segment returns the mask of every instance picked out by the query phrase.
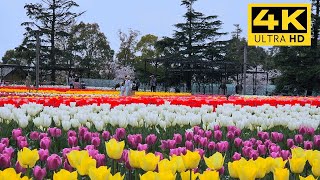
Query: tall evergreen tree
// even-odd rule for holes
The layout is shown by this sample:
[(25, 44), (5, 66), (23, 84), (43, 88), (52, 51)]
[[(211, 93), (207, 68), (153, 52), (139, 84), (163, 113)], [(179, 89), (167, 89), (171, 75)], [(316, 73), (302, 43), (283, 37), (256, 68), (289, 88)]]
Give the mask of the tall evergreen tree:
[(56, 41), (58, 37), (68, 36), (69, 34), (68, 30), (74, 22), (76, 18), (84, 12), (79, 13), (73, 12), (73, 8), (80, 6), (73, 0), (41, 0), (41, 3), (30, 3), (25, 5), (26, 13), (31, 21), (25, 22), (21, 24), (26, 27), (25, 39), (23, 45), (30, 48), (35, 46), (35, 32), (38, 31), (41, 33), (42, 53), (44, 55), (42, 59), (44, 64), (51, 68), (51, 81), (55, 81), (56, 77), (57, 54), (61, 54), (56, 46)]

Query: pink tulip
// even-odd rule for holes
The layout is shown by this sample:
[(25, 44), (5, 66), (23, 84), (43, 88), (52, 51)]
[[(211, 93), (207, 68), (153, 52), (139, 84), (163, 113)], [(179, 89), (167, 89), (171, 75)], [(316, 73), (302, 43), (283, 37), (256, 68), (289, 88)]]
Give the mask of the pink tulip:
[(155, 144), (157, 140), (157, 136), (154, 134), (149, 134), (145, 139), (146, 145), (147, 143), (150, 147), (151, 146)]
[(49, 149), (51, 145), (51, 139), (49, 137), (45, 137), (41, 139), (40, 142), (40, 148), (45, 149)]
[(69, 136), (68, 139), (68, 145), (71, 147), (77, 146), (78, 142), (78, 141), (76, 136)]
[(191, 150), (189, 151), (193, 151), (194, 147), (193, 142), (191, 141), (186, 141), (185, 144), (186, 149)]
[(25, 148), (23, 147), (28, 147), (28, 142), (26, 141), (19, 141), (18, 143), (18, 147), (21, 149)]
[(199, 144), (203, 147), (207, 147), (208, 141), (209, 140), (205, 137), (201, 138), (203, 137), (200, 138), (200, 143)]
[(9, 138), (1, 138), (0, 144), (1, 143), (6, 145), (7, 148), (9, 145)]
[(141, 144), (139, 143), (137, 147), (137, 150), (140, 151), (147, 151), (148, 147), (148, 145), (146, 144)]
[(247, 140), (243, 142), (243, 146), (253, 147), (253, 143), (251, 141)]
[(273, 146), (269, 146), (269, 152), (280, 152), (281, 151), (281, 147), (277, 145), (271, 145)]
[(25, 173), (26, 172), (26, 168), (24, 168), (20, 165), (18, 161), (17, 161), (15, 165), (15, 169), (17, 173)]
[(44, 138), (44, 137), (48, 137), (48, 134), (46, 133), (41, 133), (40, 132), (39, 137), (40, 140)]
[(200, 142), (201, 136), (199, 135), (194, 135), (193, 137), (194, 141), (196, 144), (200, 144)]
[(315, 129), (311, 127), (310, 127), (308, 128), (307, 129), (307, 134), (313, 136), (315, 132)]
[(120, 140), (124, 139), (126, 135), (126, 132), (124, 128), (117, 128), (116, 131), (115, 136), (116, 134), (116, 137)]
[(215, 150), (216, 144), (216, 143), (212, 141), (208, 143), (208, 150), (212, 150), (211, 151)]
[(71, 130), (70, 129), (67, 133), (68, 138), (69, 137), (73, 136), (76, 137), (77, 135), (77, 133), (75, 131)]
[(100, 146), (100, 143), (101, 141), (99, 137), (93, 137), (91, 141), (91, 144), (95, 146), (96, 148)]
[(32, 132), (31, 132), (29, 136), (31, 140), (39, 140), (39, 132), (35, 131), (34, 131)]
[(186, 133), (185, 131), (185, 139), (188, 141), (192, 141), (193, 140), (193, 136), (194, 136), (193, 132), (191, 132), (187, 131)]
[(252, 147), (256, 142), (257, 140), (254, 138), (250, 138), (249, 140), (252, 144)]
[(290, 158), (291, 154), (289, 150), (282, 150), (281, 152), (281, 156), (283, 159), (284, 160), (288, 160)]
[(106, 158), (104, 154), (97, 154), (97, 156), (96, 154), (94, 158), (97, 162), (96, 166), (97, 164), (97, 167), (104, 166), (105, 166), (106, 162), (105, 164)]
[(313, 142), (311, 141), (304, 141), (304, 149), (308, 150), (312, 150), (313, 146)]
[(56, 154), (54, 154), (50, 155), (47, 159), (47, 165), (48, 169), (52, 171), (53, 170), (59, 169), (58, 168), (60, 165), (61, 167), (62, 161), (61, 157)]
[(229, 143), (226, 141), (221, 141), (222, 142), (218, 142), (216, 145), (216, 147), (217, 151), (222, 152), (220, 153), (225, 152), (227, 151), (229, 147)]
[(249, 158), (255, 160), (259, 157), (259, 152), (256, 150), (251, 150), (249, 153)]
[(241, 154), (236, 152), (235, 152), (233, 156), (232, 155), (232, 160), (235, 161), (242, 159), (241, 158)]
[(176, 142), (176, 144), (181, 144), (182, 142), (182, 138), (181, 134), (174, 134), (174, 137), (173, 138)]
[(92, 137), (92, 133), (88, 131), (84, 133), (83, 139), (87, 142), (91, 142)]
[(297, 134), (297, 136), (296, 134), (294, 138), (296, 143), (301, 144), (303, 141), (303, 136), (301, 134)]
[(11, 157), (7, 154), (0, 154), (0, 168), (3, 169), (9, 168), (11, 165)]
[(98, 153), (99, 155), (99, 151), (95, 149), (91, 149), (87, 150), (90, 157), (94, 158)]
[(168, 142), (165, 140), (161, 140), (161, 144), (160, 147), (162, 150), (166, 150), (168, 147)]
[(119, 161), (122, 162), (126, 162), (128, 160), (128, 156), (129, 150), (125, 149), (124, 149), (121, 157)]
[(233, 140), (235, 137), (234, 133), (232, 131), (228, 131), (227, 133), (227, 137), (229, 140)]
[(160, 160), (163, 160), (164, 158), (162, 153), (160, 152), (155, 152), (156, 157), (157, 156), (160, 156)]
[(46, 170), (46, 168), (41, 169), (41, 167), (39, 166), (35, 166), (33, 170), (33, 174), (36, 180), (43, 180), (47, 173)]
[(15, 141), (17, 138), (17, 137), (22, 136), (22, 131), (19, 127), (18, 129), (13, 129), (12, 132), (12, 137)]
[(266, 155), (266, 153), (267, 149), (265, 145), (258, 145), (258, 147), (257, 148), (260, 155)]
[(95, 150), (95, 146), (93, 145), (88, 145), (83, 149), (88, 150)]
[(303, 134), (302, 135), (306, 134), (307, 130), (307, 128), (303, 126), (302, 125), (299, 129), (299, 134)]
[(230, 131), (233, 132), (238, 128), (235, 126), (227, 126), (227, 131), (230, 132)]
[(220, 130), (220, 125), (214, 125), (213, 129), (214, 127), (214, 131), (219, 130)]
[(293, 139), (287, 139), (287, 146), (288, 148), (292, 148), (294, 145), (295, 144)]
[(320, 135), (315, 135), (313, 139), (314, 139), (314, 145), (319, 148), (320, 146)]
[(194, 150), (197, 151), (201, 157), (202, 158), (203, 158), (205, 151), (203, 149), (199, 148)]
[(261, 140), (257, 140), (255, 144), (257, 145), (255, 146), (262, 145), (263, 145), (263, 142)]
[(272, 158), (276, 158), (280, 157), (280, 153), (278, 152), (271, 152), (270, 155)]
[(40, 161), (46, 161), (49, 156), (49, 152), (48, 149), (40, 149), (38, 152)]
[(2, 153), (2, 152), (7, 146), (5, 144), (1, 143), (0, 144), (0, 153)]
[(235, 147), (237, 147), (238, 148), (242, 146), (242, 139), (237, 137), (237, 138), (234, 139), (234, 141)]
[(252, 147), (244, 146), (242, 149), (242, 153), (245, 157), (249, 157), (250, 151), (253, 150)]
[(176, 146), (176, 141), (174, 140), (170, 140), (166, 141), (168, 142), (168, 148), (170, 149), (174, 149)]
[(193, 128), (193, 132), (196, 134), (198, 134), (198, 132), (201, 128), (198, 126), (194, 126)]
[(131, 135), (129, 134), (127, 138), (128, 140), (128, 144), (134, 149), (136, 149), (139, 143), (142, 143), (137, 141), (137, 136), (135, 135)]
[(272, 144), (271, 140), (267, 139), (268, 140), (265, 140), (264, 144), (267, 148)]
[(11, 147), (7, 148), (6, 146), (2, 152), (3, 154), (7, 154), (10, 158), (13, 158), (14, 153), (14, 149)]
[(174, 156), (172, 155), (180, 156), (181, 154), (181, 153), (178, 148), (174, 149), (170, 149), (169, 156)]
[(66, 158), (63, 165), (63, 169), (68, 170), (66, 171), (72, 172), (73, 170), (73, 168), (69, 163), (67, 159)]
[(222, 137), (222, 131), (218, 130), (217, 130), (215, 131), (214, 132), (214, 136), (215, 140), (220, 141), (221, 141)]
[(110, 138), (110, 132), (108, 131), (103, 131), (102, 134), (102, 138), (106, 141), (108, 141)]
[(51, 137), (60, 137), (62, 133), (61, 130), (61, 129), (55, 127), (54, 128), (50, 128), (49, 127), (48, 132)]
[(18, 144), (22, 141), (27, 141), (27, 138), (24, 136), (20, 136), (16, 138), (16, 140)]
[(203, 129), (199, 129), (201, 130), (198, 130), (197, 134), (202, 137), (206, 136), (205, 135), (205, 131)]
[(98, 132), (93, 132), (92, 134), (92, 138), (95, 137), (101, 138), (100, 137), (100, 133)]
[(211, 130), (207, 130), (206, 132), (205, 130), (205, 137), (207, 137), (209, 139), (213, 138), (212, 137), (212, 131)]
[(85, 131), (86, 132), (88, 132), (88, 128), (84, 127), (80, 127), (78, 132), (79, 134), (80, 141), (81, 140), (85, 139), (84, 138)]
[(237, 128), (234, 132), (235, 136), (238, 137), (241, 135), (241, 129)]
[(221, 166), (223, 167), (218, 170), (220, 176), (224, 174), (225, 170), (224, 166)]

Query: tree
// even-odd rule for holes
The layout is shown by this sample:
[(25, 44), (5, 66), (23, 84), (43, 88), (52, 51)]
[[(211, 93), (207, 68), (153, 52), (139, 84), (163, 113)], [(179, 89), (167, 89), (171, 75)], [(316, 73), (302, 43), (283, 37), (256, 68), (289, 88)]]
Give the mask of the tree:
[(2, 58), (2, 63), (5, 64), (14, 64), (27, 66), (31, 66), (34, 60), (35, 56), (35, 52), (33, 51), (31, 51), (26, 48), (22, 46), (17, 47), (17, 48), (6, 51), (5, 55)]
[(46, 56), (47, 61), (44, 61), (47, 66), (51, 68), (51, 81), (55, 81), (56, 77), (56, 68), (57, 64), (56, 55), (59, 54), (60, 49), (57, 49), (56, 44), (57, 37), (69, 36), (69, 32), (65, 30), (72, 25), (77, 17), (84, 13), (83, 12), (79, 13), (72, 12), (72, 8), (80, 6), (73, 0), (41, 0), (41, 3), (30, 3), (25, 5), (26, 13), (31, 21), (22, 23), (22, 26), (26, 27), (25, 39), (23, 45), (35, 48), (35, 32), (40, 30), (42, 42), (41, 42), (43, 46), (42, 49), (43, 52)]
[(96, 24), (84, 23), (82, 22), (72, 27), (71, 34), (72, 34), (69, 40), (69, 45), (68, 49), (71, 53), (74, 60), (74, 62), (70, 62), (70, 65), (74, 66), (79, 68), (86, 69), (86, 77), (91, 78), (100, 78), (101, 73), (104, 71), (104, 68), (107, 68), (111, 61), (113, 61), (114, 51), (112, 50), (106, 37), (100, 30), (99, 25), (95, 23)]
[(169, 55), (173, 59), (185, 59), (181, 62), (175, 62), (176, 65), (183, 69), (183, 77), (186, 82), (188, 91), (191, 91), (191, 82), (193, 79), (197, 80), (197, 77), (201, 77), (202, 80), (211, 79), (210, 74), (212, 76), (213, 66), (209, 72), (203, 72), (203, 69), (210, 69), (207, 63), (205, 64), (204, 62), (212, 62), (216, 61), (223, 60), (224, 42), (218, 40), (220, 36), (226, 34), (218, 32), (221, 28), (222, 22), (219, 20), (217, 20), (217, 16), (207, 16), (200, 12), (194, 11), (193, 5), (197, 0), (183, 0), (181, 5), (186, 7), (187, 11), (184, 16), (186, 22), (175, 24), (176, 29), (172, 39), (175, 41), (171, 41), (171, 39), (165, 38), (163, 43), (170, 43), (170, 49), (164, 49), (167, 50), (173, 50), (174, 54)]
[(135, 55), (136, 50), (137, 38), (139, 35), (139, 31), (133, 30), (130, 29), (128, 34), (125, 33), (120, 30), (119, 33), (120, 42), (120, 47), (118, 53), (116, 54), (117, 60), (118, 58), (119, 63), (125, 66), (130, 65), (132, 65), (133, 61), (134, 60), (136, 56)]

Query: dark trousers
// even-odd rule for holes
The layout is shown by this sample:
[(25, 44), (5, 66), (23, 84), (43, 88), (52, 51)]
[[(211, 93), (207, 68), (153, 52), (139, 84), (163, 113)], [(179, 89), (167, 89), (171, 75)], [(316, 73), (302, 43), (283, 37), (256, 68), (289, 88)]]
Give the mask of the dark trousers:
[(151, 92), (156, 92), (156, 86), (151, 86)]

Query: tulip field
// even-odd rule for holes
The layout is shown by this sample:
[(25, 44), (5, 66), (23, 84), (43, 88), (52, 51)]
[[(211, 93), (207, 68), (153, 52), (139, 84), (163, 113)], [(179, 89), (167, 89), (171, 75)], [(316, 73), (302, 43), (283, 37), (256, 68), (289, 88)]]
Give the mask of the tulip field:
[(80, 90), (71, 90), (63, 88), (42, 88), (38, 90), (29, 90), (23, 87), (0, 87), (0, 179), (30, 179), (41, 180), (45, 179), (64, 180), (90, 179), (97, 180), (139, 180), (198, 180), (234, 179), (247, 180), (261, 179), (272, 180), (317, 179), (320, 175), (320, 97), (287, 97), (277, 96), (273, 97), (245, 96), (196, 96), (186, 93), (165, 93), (137, 92), (135, 96), (129, 97), (119, 97), (117, 91), (92, 89)]

